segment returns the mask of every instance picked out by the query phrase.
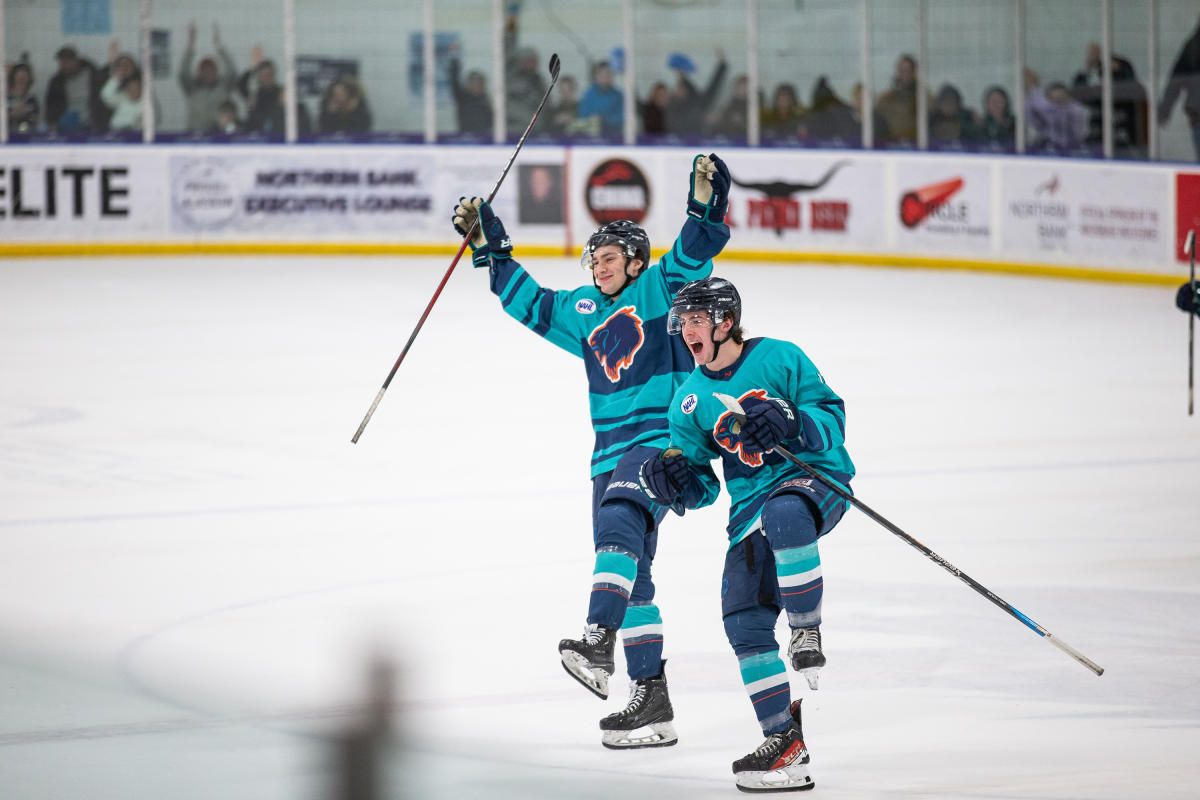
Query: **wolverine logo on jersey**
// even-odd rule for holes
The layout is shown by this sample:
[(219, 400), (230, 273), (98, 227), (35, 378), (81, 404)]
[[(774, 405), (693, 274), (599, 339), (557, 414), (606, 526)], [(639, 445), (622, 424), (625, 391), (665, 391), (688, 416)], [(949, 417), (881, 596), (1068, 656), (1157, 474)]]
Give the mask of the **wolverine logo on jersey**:
[(634, 306), (627, 306), (620, 309), (591, 332), (588, 342), (596, 358), (610, 381), (614, 383), (619, 382), (622, 371), (631, 367), (636, 354), (644, 343), (643, 321), (636, 315)]
[[(713, 438), (722, 449), (735, 456), (744, 464), (751, 467), (760, 467), (763, 463), (763, 452), (749, 453), (744, 452), (740, 432), (740, 427), (736, 421), (732, 412), (726, 412), (717, 419), (713, 429)], [(745, 393), (738, 400), (744, 411), (748, 411), (759, 403), (766, 402), (767, 391), (755, 389)]]

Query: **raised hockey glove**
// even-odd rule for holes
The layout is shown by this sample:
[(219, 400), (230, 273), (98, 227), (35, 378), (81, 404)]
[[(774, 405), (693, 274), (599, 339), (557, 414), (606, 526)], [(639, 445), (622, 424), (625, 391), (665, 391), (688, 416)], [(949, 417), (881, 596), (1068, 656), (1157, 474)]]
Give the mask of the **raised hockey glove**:
[(477, 197), (461, 198), (455, 209), (454, 224), (456, 230), (464, 237), (477, 218), (479, 222), (476, 232), (470, 243), (473, 253), (472, 260), (475, 267), (488, 267), (493, 259), (499, 260), (511, 258), (512, 243), (505, 231), (503, 224), (496, 216), (487, 202)]
[(663, 451), (642, 463), (639, 474), (639, 480), (645, 494), (658, 504), (675, 509), (678, 513), (682, 513), (681, 496), (684, 488), (692, 478), (687, 460), (679, 449), (672, 448)]
[(746, 417), (740, 432), (743, 451), (749, 453), (765, 452), (772, 450), (782, 442), (797, 437), (799, 433), (799, 419), (797, 410), (793, 404), (782, 398), (767, 397), (746, 410)]
[(452, 214), (452, 222), (455, 230), (464, 238), (474, 226), (473, 234), (469, 244), (473, 252), (480, 247), (484, 245), (485, 241), (482, 230), (477, 226), (478, 210), (484, 201), (477, 197), (466, 198), (461, 196)]
[(716, 223), (723, 222), (727, 211), (731, 179), (729, 171), (723, 160), (714, 153), (707, 156), (699, 155), (694, 158), (690, 182), (687, 214), (695, 218)]

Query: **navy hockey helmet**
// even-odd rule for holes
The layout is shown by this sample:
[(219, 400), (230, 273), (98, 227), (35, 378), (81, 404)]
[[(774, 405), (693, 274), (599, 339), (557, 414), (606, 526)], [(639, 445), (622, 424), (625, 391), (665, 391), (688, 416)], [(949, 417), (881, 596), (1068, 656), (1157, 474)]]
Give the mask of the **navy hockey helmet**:
[(601, 247), (612, 244), (617, 244), (628, 259), (640, 259), (643, 263), (643, 269), (649, 266), (650, 258), (650, 242), (644, 229), (630, 220), (617, 220), (603, 225), (590, 236), (583, 250), (581, 261), (582, 267), (591, 270), (593, 253)]
[(718, 327), (726, 318), (732, 318), (735, 330), (740, 324), (742, 309), (741, 298), (735, 286), (724, 278), (710, 277), (704, 279), (692, 281), (684, 285), (674, 297), (668, 316), (668, 333), (678, 335), (682, 330), (681, 315), (688, 312), (704, 311), (708, 312), (713, 325)]

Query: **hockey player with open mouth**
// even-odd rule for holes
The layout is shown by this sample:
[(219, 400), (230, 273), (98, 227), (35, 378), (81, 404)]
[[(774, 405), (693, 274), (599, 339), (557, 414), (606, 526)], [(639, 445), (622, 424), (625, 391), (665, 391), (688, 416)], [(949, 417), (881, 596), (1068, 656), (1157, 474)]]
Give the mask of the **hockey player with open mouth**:
[(668, 331), (686, 343), (697, 368), (677, 392), (668, 412), (672, 446), (644, 461), (639, 479), (647, 496), (679, 513), (714, 503), (720, 487), (710, 461), (720, 458), (731, 501), (727, 531), (730, 541), (723, 572), (722, 603), (724, 627), (766, 741), (732, 765), (738, 789), (750, 792), (805, 790), (814, 785), (807, 768), (809, 757), (801, 726), (800, 701), (790, 702), (790, 682), (773, 630), (782, 609), (792, 630), (786, 658), (816, 690), (818, 670), (825, 665), (820, 632), (823, 583), (817, 540), (836, 525), (850, 504), (774, 451), (778, 445), (800, 454), (847, 490), (855, 469), (846, 450), (844, 405), (799, 346), (770, 338), (743, 339), (740, 295), (728, 280), (712, 277), (687, 284), (676, 295), (668, 319)]
[(591, 460), (594, 559), (586, 627), (580, 639), (563, 639), (557, 646), (564, 670), (593, 694), (607, 699), (618, 630), (622, 637), (631, 690), (626, 709), (601, 719), (602, 745), (616, 749), (670, 746), (677, 742), (664, 667), (662, 622), (651, 574), (659, 527), (666, 509), (650, 501), (639, 489), (638, 474), (643, 461), (669, 444), (666, 410), (675, 390), (693, 369), (692, 359), (678, 338), (668, 335), (666, 321), (674, 293), (685, 283), (711, 275), (713, 258), (720, 253), (730, 236), (725, 220), (730, 182), (728, 169), (715, 154), (694, 157), (690, 175), (686, 222), (668, 253), (650, 267), (650, 244), (644, 230), (629, 219), (603, 224), (587, 241), (581, 262), (592, 273), (589, 283), (571, 291), (543, 289), (513, 257), (513, 244), (490, 206), (479, 198), (461, 199), (454, 212), (454, 227), (465, 237), (478, 218), (478, 235), (470, 242), (475, 266), (489, 268), (491, 290), (499, 297), (505, 312), (545, 339), (584, 361), (595, 442)]

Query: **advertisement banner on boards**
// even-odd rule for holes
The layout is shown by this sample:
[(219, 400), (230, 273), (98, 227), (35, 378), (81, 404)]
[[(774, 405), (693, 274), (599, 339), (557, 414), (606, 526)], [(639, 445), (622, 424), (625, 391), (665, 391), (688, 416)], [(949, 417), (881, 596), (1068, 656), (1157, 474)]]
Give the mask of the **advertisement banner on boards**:
[[(741, 249), (824, 249), (835, 250), (876, 249), (884, 245), (883, 211), (884, 161), (847, 155), (736, 149), (719, 153), (729, 166), (733, 182), (727, 220), (732, 232), (730, 247)], [(594, 227), (614, 219), (631, 219), (646, 228), (654, 247), (668, 247), (685, 220), (689, 178), (695, 151), (678, 148), (628, 150), (597, 148), (575, 148), (570, 154), (572, 230), (581, 241)]]
[(35, 149), (0, 147), (0, 238), (7, 241), (115, 241), (165, 237), (165, 187), (162, 180), (163, 158), (156, 153), (132, 148), (57, 148)]
[(1026, 162), (1002, 164), (1001, 244), (1008, 257), (1041, 259), (1103, 265), (1130, 265), (1146, 270), (1161, 270), (1170, 258), (1172, 213), (1169, 172), (1158, 170), (1104, 166), (1073, 166), (1050, 160), (1043, 164)]
[(436, 166), (431, 159), (398, 151), (357, 151), (341, 150), (294, 152), (274, 150), (233, 153), (209, 152), (169, 156), (171, 230), (179, 233), (211, 236), (238, 235), (328, 238), (326, 233), (349, 239), (359, 234), (370, 235), (432, 233)]
[(992, 243), (991, 166), (977, 161), (948, 161), (943, 159), (899, 160), (895, 166), (895, 188), (891, 212), (896, 222), (896, 245), (901, 252), (925, 251), (950, 252), (983, 257), (990, 254)]

